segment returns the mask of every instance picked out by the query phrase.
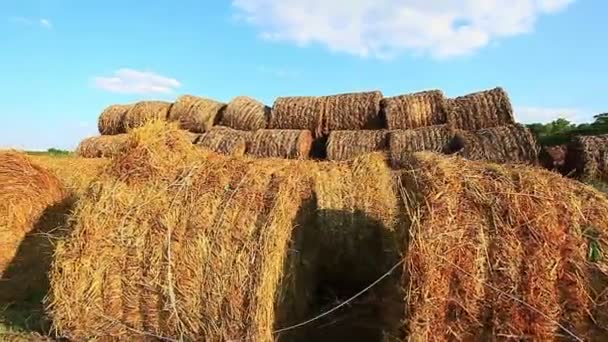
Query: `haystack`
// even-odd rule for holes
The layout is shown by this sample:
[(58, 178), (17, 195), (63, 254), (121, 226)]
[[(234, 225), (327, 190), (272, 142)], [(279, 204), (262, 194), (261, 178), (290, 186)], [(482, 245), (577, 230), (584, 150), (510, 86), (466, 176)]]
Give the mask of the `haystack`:
[(428, 151), (440, 153), (450, 153), (450, 146), (457, 132), (447, 125), (436, 125), (410, 130), (399, 130), (391, 131), (389, 137), (389, 141), (391, 160), (391, 164), (396, 168), (401, 167), (414, 152)]
[(503, 88), (498, 87), (493, 89), (474, 93), (447, 101), (447, 123), (458, 129), (474, 131), (481, 129), (514, 124), (513, 109), (507, 93)]
[(480, 130), (474, 133), (463, 131), (458, 131), (452, 148), (459, 151), (458, 153), (464, 157), (471, 160), (482, 160), (499, 163), (519, 163), (535, 165), (538, 164), (539, 147), (534, 135), (524, 126), (518, 124)]
[(608, 134), (604, 135), (592, 136), (579, 136), (572, 138), (567, 147), (568, 151), (565, 163), (565, 171), (574, 176), (586, 180), (596, 179), (597, 180), (608, 181)]
[(160, 120), (166, 121), (168, 117), (169, 111), (172, 106), (171, 103), (163, 101), (140, 101), (133, 105), (126, 113), (124, 117), (124, 126), (127, 131), (140, 127), (141, 127), (150, 122)]
[(65, 196), (65, 192), (61, 183), (51, 172), (35, 163), (30, 158), (23, 154), (11, 151), (2, 151), (0, 155), (0, 277), (15, 255), (20, 244), (27, 233), (31, 231), (39, 218), (47, 208), (63, 200)]
[(134, 106), (132, 105), (112, 105), (106, 108), (101, 114), (98, 120), (98, 130), (101, 135), (114, 135), (119, 134), (126, 133), (125, 121), (124, 121), (126, 113)]
[(243, 156), (245, 153), (249, 142), (253, 134), (252, 132), (229, 129), (212, 129), (211, 131), (202, 134), (196, 142), (197, 145), (217, 153), (235, 156)]
[(334, 131), (330, 133), (327, 145), (327, 159), (337, 161), (353, 159), (362, 155), (374, 152), (386, 151), (389, 145), (388, 142), (389, 132), (385, 130), (363, 130), (359, 131)]
[(608, 284), (608, 261), (601, 251), (608, 247), (608, 202), (604, 196), (590, 187), (566, 179), (555, 173), (534, 168), (470, 162), (457, 157), (446, 157), (425, 153), (418, 154), (401, 177), (401, 186), (412, 223), (404, 273), (403, 284), (408, 302), (404, 310), (407, 314), (405, 330), (409, 340), (421, 341), (434, 340), (492, 340), (508, 337), (517, 340), (551, 341), (558, 340), (600, 341), (608, 338), (608, 293), (604, 290)]
[(120, 150), (127, 138), (127, 134), (119, 134), (117, 135), (105, 135), (86, 138), (79, 144), (76, 150), (76, 155), (80, 157), (89, 158), (110, 158), (116, 155)]
[(270, 112), (270, 108), (262, 103), (252, 98), (245, 96), (240, 96), (231, 100), (226, 107), (219, 124), (231, 128), (238, 130), (249, 131), (253, 131), (267, 128)]
[(389, 130), (396, 130), (413, 129), (426, 126), (446, 124), (446, 103), (442, 90), (429, 90), (415, 93), (386, 98), (382, 99), (382, 109), (386, 118), (387, 126)]
[[(50, 311), (57, 334), (76, 340), (88, 340), (92, 338), (130, 340), (161, 339), (219, 341), (272, 341), (274, 329), (290, 324), (280, 320), (286, 317), (295, 321), (304, 320), (301, 312), (307, 305), (308, 291), (315, 287), (307, 284), (314, 275), (307, 269), (317, 263), (307, 257), (308, 249), (299, 245), (304, 241), (312, 241), (300, 221), (310, 213), (301, 210), (311, 197), (309, 180), (305, 177), (306, 171), (301, 165), (282, 161), (252, 161), (201, 154), (195, 150), (196, 157), (185, 163), (159, 165), (156, 159), (148, 159), (153, 164), (143, 169), (157, 168), (162, 176), (154, 176), (140, 183), (125, 184), (113, 173), (101, 179), (80, 200), (72, 216), (72, 233), (68, 239), (59, 243), (51, 276)], [(110, 169), (118, 170), (132, 157), (132, 164), (141, 166), (139, 154), (125, 152), (125, 158)]]
[(211, 99), (189, 95), (185, 95), (178, 98), (169, 111), (168, 117), (170, 121), (179, 122), (181, 128), (196, 133), (202, 133), (208, 131), (215, 123), (219, 122), (220, 117), (226, 105), (225, 104)]
[(253, 156), (263, 158), (276, 158), (299, 159), (308, 159), (310, 154), (313, 139), (310, 131), (306, 130), (257, 130), (252, 137), (246, 153)]
[(380, 91), (368, 92), (348, 93), (318, 97), (281, 97), (276, 99), (271, 112), (269, 128), (274, 129), (290, 129), (311, 130), (317, 138), (334, 130), (347, 130), (380, 129), (386, 127), (380, 115), (380, 102), (383, 96)]

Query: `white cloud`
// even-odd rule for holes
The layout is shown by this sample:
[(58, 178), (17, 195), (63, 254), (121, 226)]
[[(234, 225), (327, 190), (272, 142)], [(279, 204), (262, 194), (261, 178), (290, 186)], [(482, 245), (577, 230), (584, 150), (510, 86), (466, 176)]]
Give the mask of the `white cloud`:
[(235, 17), (245, 21), (259, 29), (261, 38), (276, 41), (291, 41), (302, 47), (314, 43), (323, 45), (333, 51), (344, 52), (364, 57), (371, 56), (378, 58), (390, 57), (407, 50), (414, 53), (430, 54), (437, 59), (469, 54), (497, 39), (530, 32), (539, 16), (554, 13), (566, 7), (575, 0), (331, 0), (233, 0), (232, 4), (236, 11)]
[(10, 19), (12, 22), (27, 26), (39, 25), (41, 27), (49, 30), (53, 28), (53, 26), (49, 18), (34, 19), (20, 16), (10, 17)]
[(160, 75), (149, 71), (140, 71), (127, 68), (116, 70), (113, 75), (108, 77), (94, 77), (94, 84), (97, 88), (116, 93), (129, 94), (167, 94), (173, 92), (182, 85), (178, 80)]
[(575, 108), (560, 108), (538, 107), (518, 107), (514, 108), (516, 120), (523, 123), (547, 123), (559, 118), (563, 118), (575, 123), (579, 123), (587, 121), (582, 112), (582, 110)]
[(45, 28), (48, 29), (52, 29), (53, 27), (53, 26), (49, 19), (43, 19), (45, 18), (41, 19), (40, 20), (40, 25)]

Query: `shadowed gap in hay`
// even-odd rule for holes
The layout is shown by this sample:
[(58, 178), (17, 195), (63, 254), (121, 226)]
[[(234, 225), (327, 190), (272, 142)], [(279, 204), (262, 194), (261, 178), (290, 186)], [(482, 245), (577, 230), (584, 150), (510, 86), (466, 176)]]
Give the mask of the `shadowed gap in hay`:
[[(370, 217), (364, 211), (326, 210), (316, 208), (316, 217), (306, 215), (301, 217), (307, 220), (305, 229), (300, 230), (305, 236), (299, 239), (302, 243), (301, 253), (316, 254), (306, 260), (315, 262), (313, 273), (308, 276), (309, 281), (300, 285), (307, 286), (306, 310), (297, 311), (299, 320), (294, 319), (293, 311), (275, 324), (275, 331), (279, 331), (323, 314), (348, 300), (383, 276), (391, 267), (401, 261), (397, 246), (399, 239), (379, 221)], [(400, 287), (401, 267), (397, 269), (368, 291), (332, 313), (303, 326), (277, 334), (277, 339), (282, 342), (329, 341), (388, 341), (392, 338), (402, 338), (400, 331), (403, 314), (403, 294)], [(343, 232), (327, 231), (323, 222), (336, 222)], [(310, 209), (302, 211), (308, 213)]]
[(19, 247), (17, 253), (0, 279), (0, 322), (18, 330), (39, 332), (37, 333), (48, 334), (50, 327), (49, 321), (44, 312), (44, 299), (48, 292), (49, 286), (48, 272), (52, 261), (56, 239), (63, 237), (66, 233), (65, 229), (68, 217), (74, 203), (74, 198), (68, 198), (62, 202), (47, 208), (35, 224), (33, 230), (26, 235)]

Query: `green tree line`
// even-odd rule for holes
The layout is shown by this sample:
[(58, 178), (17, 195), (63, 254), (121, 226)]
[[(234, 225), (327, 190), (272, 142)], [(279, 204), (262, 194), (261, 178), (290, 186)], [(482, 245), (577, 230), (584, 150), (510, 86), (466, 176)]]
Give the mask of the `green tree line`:
[(536, 123), (526, 125), (537, 138), (539, 142), (542, 146), (552, 146), (567, 143), (573, 136), (584, 135), (589, 135), (608, 134), (608, 113), (603, 113), (594, 116), (594, 121), (590, 123), (575, 124), (565, 119), (560, 118), (546, 124)]

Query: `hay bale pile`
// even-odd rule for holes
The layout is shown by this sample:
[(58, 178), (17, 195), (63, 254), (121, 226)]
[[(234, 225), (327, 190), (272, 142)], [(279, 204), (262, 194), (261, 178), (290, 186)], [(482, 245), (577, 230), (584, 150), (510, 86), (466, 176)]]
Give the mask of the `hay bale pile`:
[(117, 155), (127, 138), (127, 134), (120, 134), (118, 135), (104, 135), (87, 138), (80, 142), (75, 152), (77, 156), (87, 158), (110, 158)]
[(447, 110), (447, 123), (455, 128), (470, 131), (475, 131), (481, 129), (514, 124), (513, 109), (507, 93), (503, 88), (498, 87), (493, 89), (474, 93), (452, 99), (446, 102)]
[(390, 130), (398, 130), (413, 129), (426, 126), (440, 125), (446, 123), (446, 102), (442, 91), (438, 90), (426, 91), (386, 98), (382, 99), (382, 108), (386, 118), (387, 128)]
[(360, 156), (374, 152), (385, 151), (388, 149), (388, 140), (389, 132), (385, 130), (363, 130), (359, 131), (334, 131), (330, 133), (327, 145), (327, 159), (337, 161), (350, 160)]
[(226, 106), (224, 103), (209, 99), (190, 95), (185, 95), (178, 98), (172, 106), (168, 114), (169, 121), (179, 122), (180, 128), (196, 133), (203, 133), (211, 129), (212, 126), (219, 121), (220, 117)]
[(252, 132), (234, 130), (232, 129), (212, 129), (211, 131), (201, 134), (195, 143), (196, 145), (220, 154), (236, 156), (243, 156), (245, 153), (250, 140), (253, 134)]
[(168, 117), (169, 111), (172, 105), (170, 102), (162, 101), (140, 101), (133, 105), (124, 115), (124, 126), (127, 131), (136, 128), (141, 127), (150, 122), (159, 120), (166, 121)]
[(397, 168), (402, 167), (407, 160), (414, 152), (429, 151), (439, 153), (451, 153), (450, 148), (457, 132), (448, 125), (437, 125), (409, 130), (401, 130), (391, 131), (389, 137), (390, 153), (390, 157), (392, 165)]
[(126, 133), (125, 121), (125, 116), (128, 111), (134, 106), (132, 105), (124, 105), (118, 104), (116, 105), (112, 105), (106, 108), (101, 114), (98, 120), (98, 130), (101, 135), (113, 135)]
[(482, 160), (497, 163), (521, 163), (534, 165), (538, 164), (539, 147), (532, 133), (524, 125), (511, 125), (500, 127), (485, 129), (474, 132), (458, 131), (452, 148), (457, 151), (462, 156), (471, 160)]
[(403, 284), (408, 300), (404, 311), (408, 313), (404, 328), (409, 340), (496, 340), (506, 336), (518, 340), (550, 341), (558, 339), (600, 341), (608, 338), (608, 295), (605, 290), (608, 285), (608, 258), (597, 253), (608, 246), (608, 202), (604, 195), (585, 185), (565, 179), (558, 174), (534, 168), (469, 162), (457, 157), (447, 158), (429, 154), (419, 154), (400, 178), (412, 224), (404, 271)]
[(591, 136), (578, 136), (573, 138), (567, 145), (567, 155), (565, 163), (565, 171), (574, 176), (586, 180), (596, 179), (597, 180), (608, 181), (608, 134), (603, 135)]
[(255, 99), (245, 96), (240, 96), (231, 100), (226, 107), (219, 124), (228, 127), (238, 130), (249, 131), (253, 131), (267, 128), (270, 112), (270, 108)]
[(21, 153), (10, 151), (2, 151), (0, 155), (0, 277), (11, 262), (26, 234), (32, 230), (40, 217), (47, 208), (63, 200), (66, 194), (60, 181), (51, 172), (35, 163), (28, 157)]
[(347, 130), (380, 129), (384, 127), (380, 114), (380, 103), (382, 99), (382, 94), (379, 90), (370, 92), (348, 93), (327, 96), (313, 97), (281, 97), (276, 99), (271, 112), (269, 128), (274, 129), (297, 129), (302, 130), (306, 129), (312, 131), (316, 137), (328, 134), (334, 130)]
[(247, 149), (246, 154), (260, 158), (275, 158), (298, 159), (309, 159), (313, 139), (311, 132), (307, 130), (272, 130), (259, 130), (255, 132), (251, 138), (251, 141)]

